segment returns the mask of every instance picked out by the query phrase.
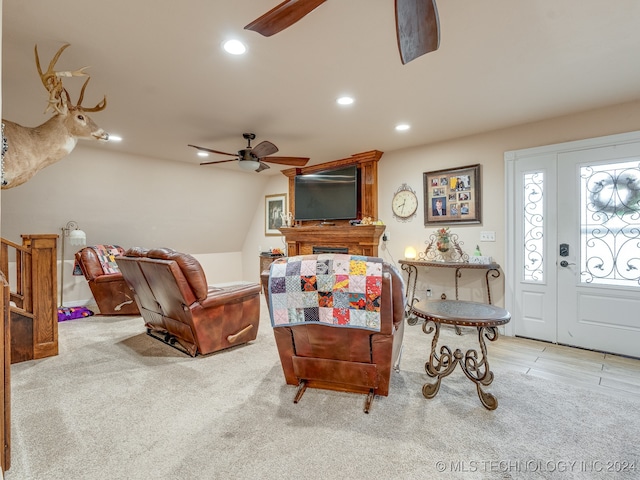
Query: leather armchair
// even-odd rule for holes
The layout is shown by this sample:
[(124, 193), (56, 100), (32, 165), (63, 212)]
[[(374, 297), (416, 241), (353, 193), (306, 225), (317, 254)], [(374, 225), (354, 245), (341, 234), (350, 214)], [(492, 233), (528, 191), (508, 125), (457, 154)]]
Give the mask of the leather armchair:
[(254, 340), (258, 333), (260, 310), (260, 284), (244, 284), (226, 287), (208, 287), (205, 274), (199, 262), (191, 255), (166, 248), (148, 250), (136, 246), (115, 259), (125, 279), (134, 292), (136, 301), (146, 325), (148, 334), (169, 344), (180, 348), (191, 356), (208, 354)]
[[(270, 271), (263, 272), (261, 276), (282, 368), (287, 384), (299, 386), (293, 403), (299, 401), (307, 387), (327, 389), (367, 394), (364, 410), (367, 414), (375, 395), (388, 396), (391, 370), (398, 367), (403, 337), (405, 305), (404, 282), (396, 268), (376, 257), (353, 257), (342, 254), (320, 254), (278, 259), (272, 265)], [(369, 329), (359, 326), (327, 324), (332, 318), (320, 317), (322, 321), (304, 321), (279, 325), (274, 300), (282, 305), (292, 301), (282, 298), (282, 284), (274, 280), (277, 265), (291, 263), (300, 259), (317, 261), (319, 271), (340, 257), (356, 258), (369, 262), (381, 262), (381, 292), (374, 306), (379, 305), (379, 330)], [(306, 295), (314, 281), (305, 276), (303, 290)], [(299, 309), (298, 320), (307, 319), (309, 314), (307, 308)], [(315, 291), (321, 290), (319, 279)], [(334, 316), (333, 323), (339, 323)]]
[[(91, 247), (86, 247), (76, 252), (75, 257), (76, 262), (85, 276), (101, 315), (140, 315), (139, 311), (134, 299), (133, 293), (124, 280), (120, 272), (114, 273), (112, 271), (106, 274), (97, 252), (95, 248)], [(122, 248), (118, 246), (111, 247), (121, 255), (124, 251)]]

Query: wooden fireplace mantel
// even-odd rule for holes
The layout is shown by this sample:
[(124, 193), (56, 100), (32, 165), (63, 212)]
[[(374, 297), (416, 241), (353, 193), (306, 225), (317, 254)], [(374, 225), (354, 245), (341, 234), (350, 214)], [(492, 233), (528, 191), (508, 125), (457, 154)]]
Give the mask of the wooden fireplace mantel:
[[(289, 198), (288, 212), (295, 212), (295, 176), (319, 172), (319, 171), (355, 165), (359, 172), (358, 218), (363, 218), (367, 217), (377, 220), (378, 216), (378, 189), (377, 164), (383, 154), (383, 151), (374, 150), (351, 155), (351, 157), (345, 158), (311, 166), (299, 168), (285, 169), (281, 173), (288, 177), (288, 200)], [(317, 223), (313, 221), (305, 221), (301, 222), (296, 222), (298, 226), (308, 226)], [(349, 225), (348, 220), (339, 220), (335, 223)]]
[[(285, 236), (288, 256), (314, 254), (314, 248), (321, 250), (324, 246), (326, 251), (339, 251), (347, 248), (347, 253), (357, 255), (378, 256), (378, 247), (380, 239), (385, 229), (385, 225), (363, 225), (351, 226), (348, 220), (336, 220), (334, 225), (319, 225), (317, 221), (296, 221), (296, 226), (279, 228), (279, 231)], [(384, 152), (375, 150), (355, 154), (350, 157), (307, 167), (282, 170), (283, 174), (288, 177), (289, 211), (295, 212), (295, 175), (314, 173), (323, 170), (355, 165), (359, 171), (358, 218), (362, 219), (368, 217), (377, 221), (378, 209), (378, 197), (377, 164)]]
[(335, 249), (347, 248), (349, 254), (357, 255), (378, 256), (379, 241), (385, 229), (385, 225), (340, 225), (318, 226), (299, 226), (279, 229), (286, 239), (288, 256), (314, 254), (314, 247), (319, 250), (324, 247), (328, 250)]

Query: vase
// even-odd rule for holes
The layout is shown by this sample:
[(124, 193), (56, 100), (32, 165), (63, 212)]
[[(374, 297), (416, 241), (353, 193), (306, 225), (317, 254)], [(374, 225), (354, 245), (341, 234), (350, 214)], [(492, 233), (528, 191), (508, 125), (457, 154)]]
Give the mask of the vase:
[(450, 238), (447, 236), (440, 236), (437, 241), (436, 245), (436, 249), (438, 250), (440, 258), (444, 261), (450, 261), (452, 253), (450, 242)]
[(436, 243), (436, 247), (439, 252), (444, 253), (449, 251), (450, 249), (450, 240), (448, 236), (443, 236), (445, 237), (439, 237)]

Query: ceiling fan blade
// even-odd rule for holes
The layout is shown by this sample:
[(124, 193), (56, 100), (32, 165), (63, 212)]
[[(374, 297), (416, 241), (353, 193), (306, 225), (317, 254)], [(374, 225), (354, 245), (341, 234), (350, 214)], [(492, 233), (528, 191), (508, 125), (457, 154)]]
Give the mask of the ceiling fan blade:
[(424, 54), (437, 50), (440, 42), (439, 19), (435, 0), (395, 0), (397, 37), (402, 63), (405, 64)]
[(237, 154), (232, 153), (224, 152), (211, 149), (190, 144), (187, 146), (195, 148), (199, 150), (208, 152), (213, 153), (226, 155), (233, 156)]
[(264, 158), (260, 158), (260, 161), (264, 162), (268, 162), (278, 164), (294, 166), (305, 166), (310, 159), (307, 157), (268, 157)]
[(239, 160), (236, 158), (232, 158), (234, 159), (221, 160), (217, 161), (201, 162), (200, 165), (208, 165), (212, 164), (225, 163)]
[(252, 149), (252, 155), (258, 158), (265, 157), (274, 153), (278, 152), (278, 148), (272, 143), (268, 141), (262, 141)]
[(266, 163), (260, 162), (260, 164), (259, 168), (254, 171), (259, 172), (271, 168)]
[(289, 27), (326, 1), (327, 0), (286, 0), (243, 28), (254, 31), (268, 37), (273, 35)]

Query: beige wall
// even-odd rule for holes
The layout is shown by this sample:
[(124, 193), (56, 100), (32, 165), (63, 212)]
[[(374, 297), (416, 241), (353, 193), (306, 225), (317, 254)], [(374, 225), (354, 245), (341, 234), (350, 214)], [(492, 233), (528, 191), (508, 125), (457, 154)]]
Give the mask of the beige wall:
[[(108, 144), (89, 149), (86, 143), (79, 146), (67, 157), (58, 163), (42, 170), (28, 182), (18, 187), (2, 191), (1, 219), (2, 237), (21, 244), (20, 233), (48, 233), (61, 234), (61, 227), (73, 219), (87, 235), (87, 244), (117, 244), (122, 246), (169, 247), (202, 257), (209, 284), (243, 280), (242, 246), (255, 214), (255, 206), (263, 197), (262, 192), (268, 180), (263, 176), (246, 174), (235, 170), (194, 165), (112, 153)], [(72, 277), (73, 255), (77, 249), (66, 242), (64, 303), (91, 298), (83, 277)], [(60, 257), (60, 239), (58, 245)]]
[[(422, 204), (417, 217), (410, 223), (397, 222), (392, 216), (390, 204), (393, 193), (403, 183), (407, 183), (423, 197), (422, 173), (428, 171), (464, 166), (478, 163), (482, 165), (483, 189), (483, 225), (466, 225), (452, 226), (452, 232), (458, 233), (465, 251), (472, 254), (477, 243), (485, 255), (493, 256), (498, 263), (503, 264), (505, 259), (505, 223), (504, 152), (513, 150), (632, 131), (640, 130), (640, 101), (514, 127), (411, 149), (385, 153), (379, 164), (380, 189), (379, 194), (379, 215), (386, 224), (391, 236), (387, 248), (380, 256), (397, 260), (403, 258), (405, 247), (410, 245), (424, 251), (426, 239), (437, 228), (424, 226)], [(429, 287), (436, 296), (443, 292), (452, 296), (453, 277), (451, 272), (435, 272), (418, 288), (423, 290)], [(463, 275), (460, 286), (472, 292), (461, 291), (461, 298), (483, 299), (482, 283), (468, 281), (474, 275)], [(496, 283), (495, 296), (496, 303), (503, 304), (503, 275)], [(480, 242), (480, 231), (496, 231), (496, 242)], [(448, 285), (448, 289), (439, 286)]]
[[(259, 251), (283, 246), (282, 238), (264, 236), (264, 196), (287, 192), (287, 179), (282, 175), (265, 176), (219, 168), (209, 168), (136, 156), (114, 154), (105, 147), (91, 148), (81, 144), (69, 157), (39, 173), (25, 185), (2, 192), (1, 229), (4, 237), (17, 242), (21, 233), (58, 233), (67, 220), (75, 220), (87, 234), (89, 244), (116, 243), (124, 246), (168, 246), (202, 256), (210, 283), (244, 280), (257, 282), (259, 274)], [(422, 206), (413, 222), (398, 223), (391, 214), (390, 203), (393, 193), (403, 183), (407, 183), (423, 197), (422, 172), (481, 163), (483, 179), (483, 225), (452, 226), (452, 230), (460, 236), (465, 250), (471, 253), (478, 243), (484, 254), (493, 256), (499, 264), (504, 262), (504, 156), (505, 151), (631, 131), (640, 130), (640, 101), (588, 112), (384, 154), (379, 164), (379, 216), (386, 223), (390, 238), (380, 255), (390, 261), (401, 259), (408, 244), (422, 250), (429, 235), (436, 228), (424, 226)], [(451, 295), (452, 277), (442, 274), (430, 278), (421, 288), (430, 287), (438, 296), (441, 290)], [(461, 278), (461, 294), (480, 299), (483, 294), (482, 285), (468, 276)], [(496, 231), (497, 242), (479, 243), (479, 233), (484, 230)], [(83, 286), (65, 288), (65, 298), (84, 298)], [(503, 303), (501, 277), (496, 284), (496, 303)], [(69, 261), (65, 273), (65, 283), (72, 282)], [(67, 243), (67, 260), (71, 259), (72, 250)], [(371, 149), (378, 147), (372, 142)]]
[(261, 198), (256, 204), (251, 224), (247, 231), (242, 250), (243, 262), (243, 279), (251, 281), (259, 281), (260, 266), (259, 259), (259, 253), (274, 248), (285, 248), (284, 237), (280, 236), (265, 236), (265, 195), (288, 194), (288, 178), (281, 174), (277, 174), (269, 177)]
[(127, 247), (137, 245), (152, 247), (166, 246), (194, 253), (218, 253), (238, 250), (243, 241), (267, 179), (256, 175), (247, 175), (235, 170), (209, 167), (113, 153), (108, 145), (88, 149), (86, 141), (61, 161), (42, 170), (28, 182), (18, 187), (2, 191), (2, 225), (4, 237), (16, 241), (21, 233), (60, 233), (60, 228), (70, 220), (75, 220), (86, 233), (88, 244), (117, 244)]

